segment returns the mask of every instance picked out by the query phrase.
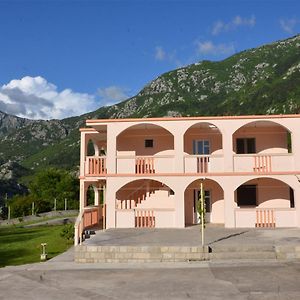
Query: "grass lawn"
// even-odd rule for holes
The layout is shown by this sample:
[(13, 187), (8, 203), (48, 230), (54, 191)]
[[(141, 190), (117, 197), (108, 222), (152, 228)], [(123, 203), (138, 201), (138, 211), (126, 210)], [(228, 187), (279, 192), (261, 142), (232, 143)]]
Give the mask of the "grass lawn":
[(36, 262), (40, 262), (41, 243), (47, 243), (47, 247), (48, 259), (53, 257), (65, 251), (74, 244), (73, 242), (61, 237), (60, 234), (64, 226), (60, 225), (58, 226), (43, 226), (31, 228), (24, 228), (16, 226), (7, 226), (0, 228), (0, 267), (11, 265), (17, 265)]

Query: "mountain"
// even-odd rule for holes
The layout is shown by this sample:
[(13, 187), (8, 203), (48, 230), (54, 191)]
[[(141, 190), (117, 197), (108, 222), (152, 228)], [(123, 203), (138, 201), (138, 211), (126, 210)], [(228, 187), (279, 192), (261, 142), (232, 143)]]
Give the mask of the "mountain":
[(291, 38), (238, 53), (222, 61), (203, 61), (165, 73), (149, 83), (135, 96), (120, 103), (109, 107), (102, 107), (95, 111), (76, 117), (68, 118), (61, 120), (30, 120), (13, 116), (0, 112), (0, 198), (1, 196), (1, 180), (13, 180), (17, 183), (21, 176), (26, 184), (30, 176), (40, 169), (49, 166), (55, 166), (74, 170), (78, 167), (79, 159), (79, 127), (84, 126), (85, 120), (91, 118), (113, 118), (169, 116), (222, 115), (275, 114), (300, 113), (300, 34)]

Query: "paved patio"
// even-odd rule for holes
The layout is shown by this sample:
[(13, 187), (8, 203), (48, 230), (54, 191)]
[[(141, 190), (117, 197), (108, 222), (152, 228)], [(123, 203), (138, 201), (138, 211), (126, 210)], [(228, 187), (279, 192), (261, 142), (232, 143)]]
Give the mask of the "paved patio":
[[(201, 246), (201, 239), (200, 226), (192, 226), (182, 229), (159, 229), (143, 228), (121, 229), (110, 229), (103, 231), (98, 231), (88, 239), (84, 241), (84, 245), (111, 246), (197, 246)], [(239, 229), (230, 229), (220, 226), (208, 225), (205, 230), (205, 244), (209, 246), (224, 245), (253, 245), (295, 246), (300, 246), (300, 228), (258, 229), (249, 228)]]

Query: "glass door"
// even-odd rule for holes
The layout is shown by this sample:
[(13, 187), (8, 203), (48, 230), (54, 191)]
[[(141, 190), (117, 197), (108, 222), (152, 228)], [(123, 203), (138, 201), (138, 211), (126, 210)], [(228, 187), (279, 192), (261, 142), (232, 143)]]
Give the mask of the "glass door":
[(196, 155), (209, 155), (210, 153), (210, 144), (208, 140), (193, 140), (193, 154)]

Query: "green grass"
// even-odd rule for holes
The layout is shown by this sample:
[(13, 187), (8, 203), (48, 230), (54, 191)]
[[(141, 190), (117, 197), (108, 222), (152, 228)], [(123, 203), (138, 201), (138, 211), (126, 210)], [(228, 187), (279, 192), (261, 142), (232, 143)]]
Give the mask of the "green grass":
[(63, 228), (63, 224), (59, 226), (42, 226), (34, 228), (25, 228), (14, 226), (0, 228), (0, 267), (11, 265), (19, 265), (29, 263), (40, 262), (41, 243), (47, 243), (47, 247), (48, 259), (53, 257), (67, 250), (73, 243), (61, 237), (60, 234)]

